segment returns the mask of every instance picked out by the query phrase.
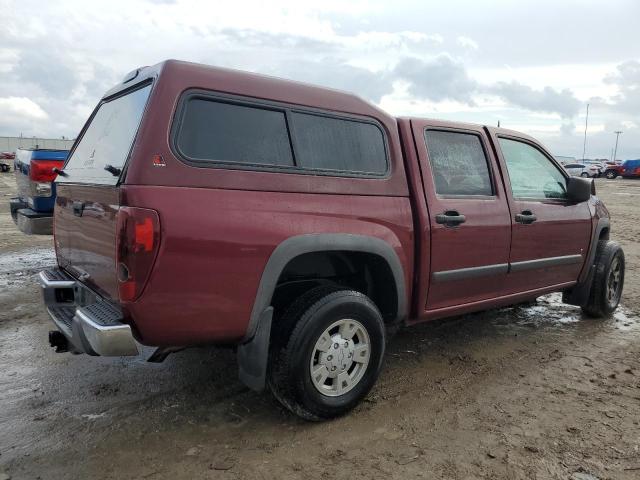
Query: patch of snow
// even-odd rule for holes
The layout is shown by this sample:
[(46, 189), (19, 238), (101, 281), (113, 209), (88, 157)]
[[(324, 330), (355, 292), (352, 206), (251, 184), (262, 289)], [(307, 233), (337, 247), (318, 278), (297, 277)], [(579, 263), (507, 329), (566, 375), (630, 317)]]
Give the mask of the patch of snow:
[(80, 416), (83, 418), (85, 418), (89, 420), (94, 420), (105, 417), (106, 416), (106, 412), (102, 412), (104, 413), (96, 414), (84, 414)]
[(16, 252), (8, 252), (0, 254), (0, 287), (12, 287), (21, 285), (40, 271), (56, 264), (55, 252), (52, 247), (38, 247)]

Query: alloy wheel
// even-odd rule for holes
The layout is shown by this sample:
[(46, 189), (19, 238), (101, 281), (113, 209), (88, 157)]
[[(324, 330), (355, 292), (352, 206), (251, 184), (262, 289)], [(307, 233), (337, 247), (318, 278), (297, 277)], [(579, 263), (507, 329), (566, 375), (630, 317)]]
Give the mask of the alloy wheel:
[(367, 369), (370, 360), (371, 346), (369, 336), (364, 326), (359, 321), (352, 319), (342, 319), (333, 323), (321, 334), (314, 347), (310, 362), (310, 372), (312, 383), (321, 394), (333, 397), (343, 395), (355, 387), (362, 378)]

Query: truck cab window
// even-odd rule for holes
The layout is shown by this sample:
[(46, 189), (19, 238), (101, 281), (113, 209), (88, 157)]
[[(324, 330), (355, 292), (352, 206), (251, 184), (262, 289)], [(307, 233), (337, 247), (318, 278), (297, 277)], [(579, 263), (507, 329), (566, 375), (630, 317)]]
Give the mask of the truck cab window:
[[(512, 191), (514, 198), (566, 199), (566, 178), (554, 164), (540, 151), (527, 143), (499, 137), (500, 146), (507, 166)], [(564, 168), (578, 167), (578, 165), (569, 165)]]
[(486, 156), (479, 137), (472, 134), (433, 130), (428, 130), (424, 133), (437, 195), (473, 195), (490, 196), (494, 194)]

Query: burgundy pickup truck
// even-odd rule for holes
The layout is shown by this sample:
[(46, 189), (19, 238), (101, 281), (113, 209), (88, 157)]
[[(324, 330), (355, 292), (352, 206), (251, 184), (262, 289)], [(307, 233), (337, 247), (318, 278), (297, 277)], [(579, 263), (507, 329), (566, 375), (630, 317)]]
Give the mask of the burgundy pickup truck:
[(581, 306), (587, 315), (608, 315), (617, 307), (623, 286), (624, 254), (616, 243), (609, 241), (609, 216), (590, 179), (570, 177), (539, 142), (518, 132), (484, 126), (414, 118), (395, 118), (352, 94), (264, 76), (176, 61), (136, 70), (104, 96), (82, 130), (59, 177), (55, 213), (55, 247), (59, 267), (39, 274), (47, 310), (57, 328), (49, 336), (57, 350), (94, 355), (137, 355), (141, 344), (158, 347), (148, 360), (160, 361), (170, 353), (188, 346), (207, 344), (236, 346), (240, 379), (256, 391), (268, 387), (282, 404), (303, 418), (319, 420), (343, 414), (364, 398), (379, 376), (388, 335), (401, 326), (527, 301), (549, 292), (561, 291), (565, 302)]

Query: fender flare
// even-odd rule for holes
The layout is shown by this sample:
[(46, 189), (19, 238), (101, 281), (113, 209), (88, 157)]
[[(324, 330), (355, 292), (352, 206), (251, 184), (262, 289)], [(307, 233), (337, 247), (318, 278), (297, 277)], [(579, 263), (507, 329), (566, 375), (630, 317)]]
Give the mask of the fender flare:
[(272, 253), (263, 271), (254, 302), (244, 341), (238, 348), (238, 356), (239, 376), (242, 382), (250, 388), (258, 391), (264, 389), (268, 359), (268, 349), (273, 311), (270, 304), (280, 275), (289, 262), (302, 254), (329, 251), (347, 251), (373, 254), (385, 259), (395, 280), (397, 299), (397, 322), (407, 318), (407, 302), (404, 272), (399, 258), (392, 246), (380, 238), (363, 235), (345, 234), (306, 234), (288, 238), (278, 245)]
[(403, 320), (407, 313), (406, 289), (404, 283), (403, 268), (396, 253), (390, 244), (378, 238), (364, 235), (344, 234), (306, 234), (288, 238), (277, 246), (271, 255), (263, 271), (251, 314), (247, 330), (246, 339), (252, 338), (257, 328), (258, 322), (263, 312), (269, 305), (279, 278), (286, 265), (292, 260), (302, 254), (327, 251), (349, 251), (375, 254), (385, 259), (394, 277), (398, 299), (398, 309), (396, 320)]

